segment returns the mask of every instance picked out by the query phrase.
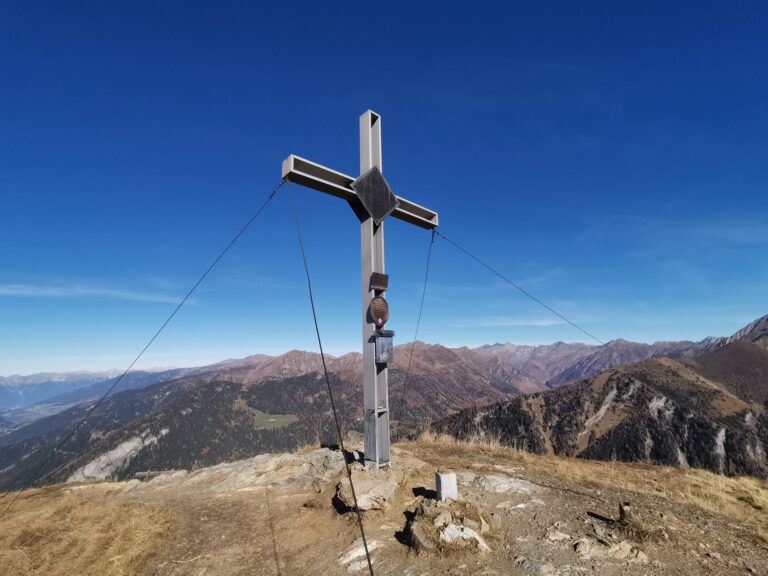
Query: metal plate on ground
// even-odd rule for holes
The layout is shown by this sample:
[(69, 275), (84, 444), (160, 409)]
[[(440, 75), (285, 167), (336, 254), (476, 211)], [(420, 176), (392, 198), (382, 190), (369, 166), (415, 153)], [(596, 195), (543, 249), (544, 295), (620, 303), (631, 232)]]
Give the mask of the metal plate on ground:
[(385, 218), (395, 210), (399, 204), (399, 201), (384, 178), (378, 167), (374, 167), (361, 176), (352, 183), (352, 187), (363, 205), (365, 209), (377, 225), (381, 223)]

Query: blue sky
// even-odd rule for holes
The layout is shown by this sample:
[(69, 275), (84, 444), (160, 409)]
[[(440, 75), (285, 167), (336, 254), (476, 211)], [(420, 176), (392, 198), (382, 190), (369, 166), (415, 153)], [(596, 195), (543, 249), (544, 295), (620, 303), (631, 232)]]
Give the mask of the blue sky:
[[(151, 2), (9, 2), (0, 12), (0, 374), (61, 370), (122, 368), (133, 358), (180, 298), (279, 179), (281, 160), (291, 152), (353, 175), (358, 171), (358, 115), (370, 107), (382, 115), (384, 172), (397, 193), (440, 212), (441, 230), (601, 339), (672, 340), (728, 334), (767, 311), (768, 192), (768, 45), (765, 41), (768, 7), (762, 2), (707, 3), (443, 2), (438, 5), (398, 1), (367, 8), (359, 3)], [(235, 246), (144, 358), (139, 367), (195, 365), (254, 353), (316, 348), (298, 248), (284, 189), (241, 242)], [(586, 337), (501, 282), (445, 242), (436, 243), (420, 339), (452, 345), (515, 342), (583, 341)], [(338, 353), (359, 348), (359, 226), (347, 205), (334, 198), (292, 185), (308, 249), (323, 336), (329, 351)], [(386, 229), (392, 327), (401, 343), (412, 339), (430, 233), (390, 218)]]

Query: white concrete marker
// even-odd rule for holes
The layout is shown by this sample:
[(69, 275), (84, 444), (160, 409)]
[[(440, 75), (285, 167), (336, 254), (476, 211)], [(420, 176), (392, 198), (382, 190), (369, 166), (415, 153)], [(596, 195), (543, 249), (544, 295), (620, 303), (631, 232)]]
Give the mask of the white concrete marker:
[(459, 499), (457, 484), (457, 478), (455, 472), (441, 472), (437, 471), (435, 475), (437, 498), (439, 501), (444, 502), (449, 499), (457, 502)]

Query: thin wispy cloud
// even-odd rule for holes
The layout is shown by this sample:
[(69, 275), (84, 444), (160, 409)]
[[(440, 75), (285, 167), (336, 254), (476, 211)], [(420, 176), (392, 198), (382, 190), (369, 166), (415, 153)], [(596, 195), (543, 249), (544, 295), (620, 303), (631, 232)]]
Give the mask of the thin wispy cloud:
[(635, 238), (642, 242), (645, 249), (653, 249), (659, 245), (695, 249), (705, 246), (710, 247), (714, 245), (729, 246), (754, 246), (768, 243), (768, 222), (749, 214), (726, 214), (719, 217), (710, 216), (705, 219), (693, 221), (681, 218), (616, 213), (604, 215), (599, 229), (590, 229), (588, 235), (604, 238), (608, 227), (616, 233), (620, 233), (626, 238)]
[(0, 284), (0, 297), (51, 298), (94, 298), (159, 303), (178, 303), (180, 297), (166, 294), (149, 292), (80, 285), (43, 285), (21, 284)]
[(546, 327), (564, 324), (564, 321), (557, 318), (526, 318), (503, 316), (489, 316), (463, 320), (452, 325), (455, 327), (461, 327), (465, 328), (472, 327)]
[[(460, 297), (484, 295), (489, 296), (507, 296), (516, 290), (506, 282), (494, 278), (490, 278), (475, 284), (445, 284), (430, 282), (428, 288), (430, 298), (443, 299)], [(559, 277), (563, 275), (563, 268), (558, 267), (546, 270), (539, 274), (525, 277), (511, 278), (515, 284), (529, 290), (538, 289), (549, 285)], [(416, 283), (413, 288), (421, 292), (421, 284)], [(481, 278), (485, 275), (481, 269)]]
[(768, 243), (768, 224), (763, 221), (748, 221), (746, 222), (731, 222), (722, 224), (708, 225), (698, 225), (691, 228), (691, 233), (697, 237), (706, 241), (727, 242), (725, 243), (755, 245)]

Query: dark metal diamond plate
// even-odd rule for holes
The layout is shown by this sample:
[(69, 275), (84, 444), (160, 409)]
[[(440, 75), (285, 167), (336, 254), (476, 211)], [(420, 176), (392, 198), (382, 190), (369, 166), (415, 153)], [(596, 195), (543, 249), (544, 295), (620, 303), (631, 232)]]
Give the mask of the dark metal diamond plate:
[(384, 178), (378, 167), (374, 167), (353, 182), (352, 187), (366, 210), (378, 226), (385, 218), (395, 210), (399, 204), (397, 198)]

